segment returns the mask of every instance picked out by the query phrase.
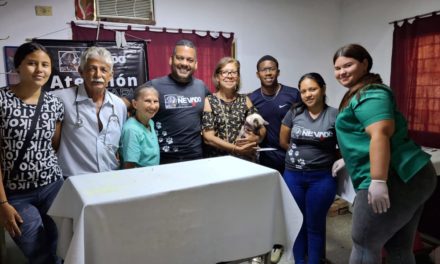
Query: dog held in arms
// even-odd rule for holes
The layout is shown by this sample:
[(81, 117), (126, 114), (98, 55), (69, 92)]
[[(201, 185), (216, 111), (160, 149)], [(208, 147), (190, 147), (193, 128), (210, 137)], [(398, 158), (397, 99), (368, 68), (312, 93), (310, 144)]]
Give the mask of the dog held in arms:
[(238, 138), (244, 138), (251, 133), (260, 137), (262, 137), (260, 133), (261, 129), (264, 125), (269, 125), (269, 124), (266, 120), (265, 121), (261, 115), (254, 113), (256, 114), (251, 114), (247, 116), (245, 121), (242, 127), (241, 128), (240, 133), (238, 133)]
[(269, 123), (263, 119), (261, 115), (255, 113), (247, 116), (245, 122), (241, 128), (240, 132), (239, 133), (239, 138), (244, 138), (250, 133), (260, 136), (260, 130), (263, 126), (264, 125), (268, 125)]
[[(269, 123), (268, 122), (264, 120), (262, 116), (256, 113), (247, 116), (243, 125), (239, 133), (238, 138), (244, 138), (251, 133), (261, 137), (260, 130), (264, 125), (268, 125)], [(259, 157), (258, 153), (257, 151), (257, 156), (251, 161), (257, 161)]]

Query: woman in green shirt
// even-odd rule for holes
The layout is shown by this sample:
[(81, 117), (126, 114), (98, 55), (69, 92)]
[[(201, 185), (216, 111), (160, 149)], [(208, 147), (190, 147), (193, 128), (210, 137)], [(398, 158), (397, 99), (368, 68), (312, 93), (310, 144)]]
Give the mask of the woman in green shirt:
[(381, 263), (381, 249), (385, 246), (390, 263), (415, 263), (412, 247), (413, 241), (424, 203), (433, 192), (436, 185), (436, 175), (428, 154), (422, 151), (408, 136), (408, 131), (405, 119), (397, 109), (393, 94), (389, 87), (383, 84), (379, 75), (370, 73), (372, 65), (372, 58), (365, 48), (356, 44), (349, 44), (337, 50), (333, 58), (335, 78), (348, 89), (339, 107), (340, 112), (336, 121), (336, 129), (339, 146), (354, 186), (357, 191), (354, 206), (352, 232), (353, 246), (350, 258), (350, 263)]
[(121, 144), (120, 153), (122, 168), (125, 169), (158, 165), (160, 161), (160, 155), (158, 139), (152, 118), (155, 116), (159, 109), (159, 93), (154, 87), (146, 85), (141, 85), (135, 89), (132, 104), (135, 111), (134, 115), (127, 120), (124, 124), (121, 135)]

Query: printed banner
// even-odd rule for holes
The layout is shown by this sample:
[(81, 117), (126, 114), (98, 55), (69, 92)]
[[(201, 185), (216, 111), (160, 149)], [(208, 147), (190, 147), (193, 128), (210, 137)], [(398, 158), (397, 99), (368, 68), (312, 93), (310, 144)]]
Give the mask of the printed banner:
[[(112, 55), (113, 63), (113, 78), (109, 83), (108, 90), (119, 96), (131, 98), (134, 88), (146, 82), (148, 78), (147, 59), (145, 42), (140, 41), (131, 42), (127, 42), (127, 46), (123, 48), (118, 48), (115, 42), (98, 41), (96, 42), (89, 42), (65, 40), (46, 40), (38, 39), (33, 40), (45, 46), (50, 54), (52, 60), (53, 68), (51, 77), (44, 87), (48, 91), (70, 87), (76, 85), (81, 84), (83, 81), (78, 71), (81, 53), (89, 47), (93, 45), (107, 48)], [(14, 84), (8, 81), (8, 85)], [(9, 58), (12, 55), (8, 54)]]

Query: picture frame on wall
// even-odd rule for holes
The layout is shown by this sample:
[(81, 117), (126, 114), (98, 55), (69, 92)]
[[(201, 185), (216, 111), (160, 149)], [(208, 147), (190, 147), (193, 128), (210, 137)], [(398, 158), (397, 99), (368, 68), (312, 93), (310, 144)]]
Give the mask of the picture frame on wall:
[(19, 76), (17, 72), (15, 71), (14, 62), (14, 56), (16, 51), (18, 47), (16, 46), (4, 46), (4, 59), (6, 76), (5, 77), (7, 86), (13, 85), (19, 83)]

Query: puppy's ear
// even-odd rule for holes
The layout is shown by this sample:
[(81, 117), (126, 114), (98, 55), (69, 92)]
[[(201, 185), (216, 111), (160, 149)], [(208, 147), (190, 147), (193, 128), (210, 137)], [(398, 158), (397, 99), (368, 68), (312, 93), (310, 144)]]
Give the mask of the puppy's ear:
[(261, 117), (261, 121), (262, 125), (268, 125), (269, 123)]

